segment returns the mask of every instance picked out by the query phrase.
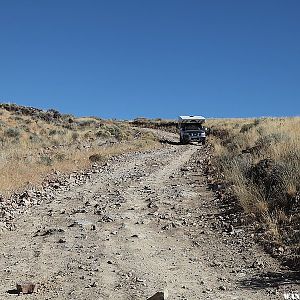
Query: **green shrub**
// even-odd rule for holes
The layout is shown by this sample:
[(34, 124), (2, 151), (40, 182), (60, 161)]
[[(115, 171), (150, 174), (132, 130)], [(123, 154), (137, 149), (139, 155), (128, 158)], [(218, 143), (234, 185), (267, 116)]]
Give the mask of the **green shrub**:
[(242, 125), (241, 130), (240, 128), (240, 133), (244, 133), (248, 131), (254, 127), (255, 127), (255, 123), (250, 123)]
[(94, 154), (89, 157), (89, 160), (92, 162), (102, 162), (106, 161), (106, 159), (102, 154), (96, 153), (98, 154)]
[(5, 135), (6, 136), (12, 138), (16, 138), (16, 139), (20, 137), (21, 134), (19, 129), (15, 128), (10, 128), (6, 129), (4, 133)]
[(111, 135), (110, 131), (106, 131), (105, 129), (101, 129), (99, 130), (95, 133), (95, 135), (96, 137), (101, 138), (107, 138), (111, 136)]
[(95, 125), (96, 121), (97, 120), (83, 120), (79, 122), (78, 121), (78, 126), (81, 127), (89, 127), (93, 125)]
[(47, 166), (51, 166), (53, 163), (53, 161), (51, 157), (47, 155), (44, 155), (40, 157), (40, 163), (45, 165)]
[(55, 129), (53, 129), (49, 131), (49, 135), (51, 136), (57, 134), (57, 130)]
[(55, 159), (60, 162), (66, 160), (66, 154), (62, 153), (58, 153), (55, 155)]
[(29, 140), (33, 143), (38, 143), (42, 140), (41, 139), (37, 134), (34, 133), (29, 136)]
[(79, 134), (77, 132), (73, 132), (72, 135), (72, 140), (74, 141), (78, 139), (79, 138)]

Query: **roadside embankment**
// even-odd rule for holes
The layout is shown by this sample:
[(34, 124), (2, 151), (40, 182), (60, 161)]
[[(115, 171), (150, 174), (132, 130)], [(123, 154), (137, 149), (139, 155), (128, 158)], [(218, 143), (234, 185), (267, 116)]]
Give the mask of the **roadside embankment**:
[(294, 268), (299, 269), (300, 247), (300, 172), (300, 118), (261, 118), (259, 119), (217, 119), (208, 121), (211, 133), (210, 141), (213, 147), (213, 154), (212, 167), (215, 179), (212, 186), (225, 201), (235, 202), (238, 210), (239, 208), (246, 216), (241, 222), (247, 222), (252, 229), (255, 236), (273, 256), (280, 258), (285, 263)]

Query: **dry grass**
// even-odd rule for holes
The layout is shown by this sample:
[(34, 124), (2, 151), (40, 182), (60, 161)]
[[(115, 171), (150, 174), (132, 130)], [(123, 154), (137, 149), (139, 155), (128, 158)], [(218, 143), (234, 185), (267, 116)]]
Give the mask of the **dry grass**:
[(147, 128), (151, 128), (158, 129), (171, 132), (174, 133), (178, 133), (178, 123), (176, 120), (156, 119), (140, 118), (138, 118), (134, 120), (129, 123), (133, 126)]
[(230, 184), (234, 194), (238, 199), (245, 212), (254, 216), (264, 230), (268, 243), (274, 245), (274, 249), (280, 247), (283, 251), (287, 260), (293, 257), (293, 262), (297, 256), (299, 262), (300, 238), (299, 234), (300, 206), (299, 202), (300, 196), (300, 118), (263, 118), (259, 119), (226, 119), (210, 120), (206, 123), (211, 129), (212, 135), (210, 139), (214, 147), (214, 156), (218, 174)]
[(96, 154), (101, 157), (103, 162), (111, 156), (134, 151), (151, 149), (158, 146), (159, 144), (153, 135), (144, 133), (137, 129), (133, 129), (127, 124), (121, 122), (105, 121), (95, 118), (73, 118), (71, 123), (63, 119), (56, 121), (49, 121), (41, 119), (40, 116), (31, 116), (0, 108), (0, 193), (7, 196), (16, 191), (25, 188), (27, 185), (38, 184), (42, 182), (46, 175), (54, 171), (58, 171), (66, 173), (81, 169), (88, 168), (93, 161), (92, 156)]

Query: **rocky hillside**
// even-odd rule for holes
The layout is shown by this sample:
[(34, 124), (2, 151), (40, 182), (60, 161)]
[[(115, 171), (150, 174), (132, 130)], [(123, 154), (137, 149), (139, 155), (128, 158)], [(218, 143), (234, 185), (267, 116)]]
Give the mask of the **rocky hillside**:
[(108, 157), (116, 154), (150, 148), (157, 146), (156, 138), (151, 133), (147, 133), (122, 122), (104, 120), (97, 118), (77, 118), (71, 115), (62, 114), (55, 110), (44, 110), (10, 104), (0, 104), (0, 146), (1, 150), (0, 165), (0, 194), (8, 196), (29, 186), (40, 184), (48, 174), (56, 172), (67, 173), (88, 168), (93, 163), (104, 163)]
[(212, 186), (225, 203), (236, 203), (235, 207), (244, 215), (235, 220), (234, 227), (246, 222), (253, 231), (253, 234), (273, 256), (278, 257), (285, 263), (299, 270), (300, 252), (300, 177), (299, 173), (300, 167), (300, 118), (263, 118), (259, 119), (246, 119), (212, 120), (208, 122), (211, 129), (212, 136), (210, 140), (213, 145), (212, 173), (218, 178)]

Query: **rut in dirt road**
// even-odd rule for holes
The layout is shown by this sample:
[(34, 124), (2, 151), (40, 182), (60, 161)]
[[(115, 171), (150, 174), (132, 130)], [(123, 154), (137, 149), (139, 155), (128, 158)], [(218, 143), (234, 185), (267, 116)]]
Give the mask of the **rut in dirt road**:
[[(253, 282), (269, 272), (275, 273), (280, 271), (278, 264), (254, 245), (243, 247), (243, 238), (223, 235), (215, 226), (218, 210), (212, 193), (208, 191), (202, 169), (207, 150), (201, 146), (191, 145), (166, 145), (162, 149), (122, 156), (92, 176), (91, 180), (80, 186), (72, 185), (69, 191), (58, 192), (54, 200), (32, 208), (15, 221), (15, 231), (1, 233), (1, 252), (0, 299), (10, 299), (16, 297), (13, 292), (16, 281), (28, 280), (39, 283), (39, 291), (35, 294), (21, 296), (25, 299), (146, 299), (167, 287), (170, 299), (282, 299), (282, 288), (264, 284), (252, 286)], [(263, 266), (252, 268), (253, 262), (263, 260)], [(286, 288), (296, 288), (291, 284)]]

